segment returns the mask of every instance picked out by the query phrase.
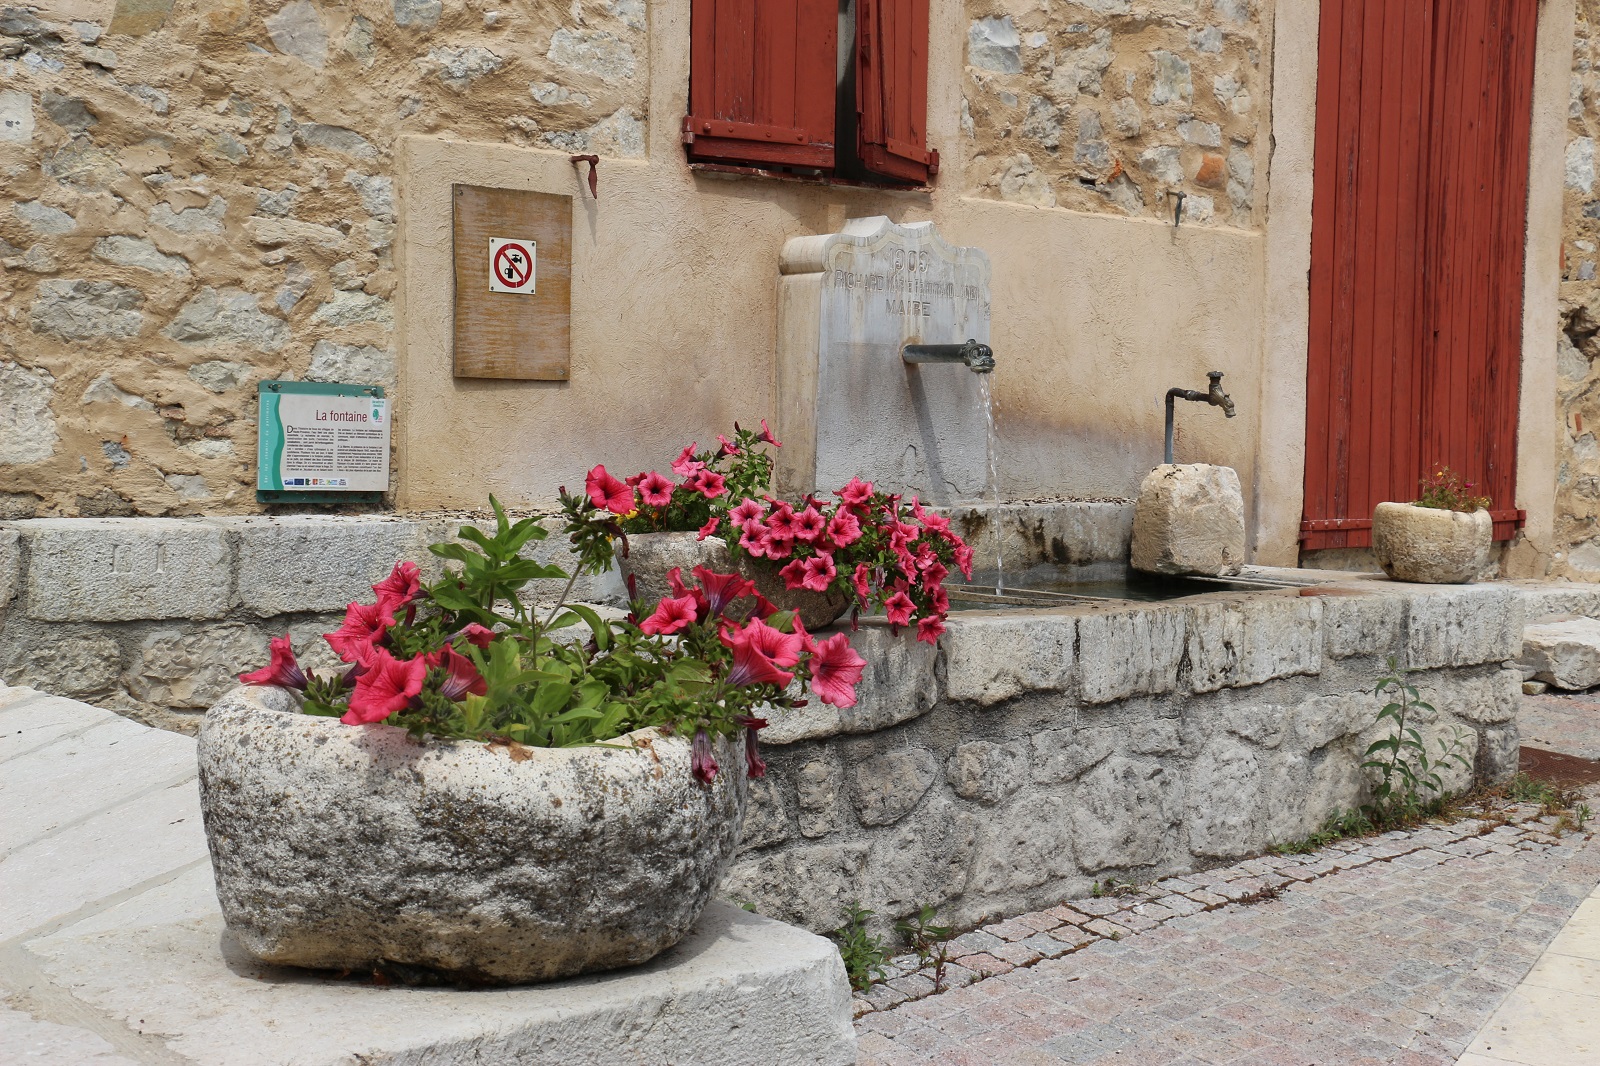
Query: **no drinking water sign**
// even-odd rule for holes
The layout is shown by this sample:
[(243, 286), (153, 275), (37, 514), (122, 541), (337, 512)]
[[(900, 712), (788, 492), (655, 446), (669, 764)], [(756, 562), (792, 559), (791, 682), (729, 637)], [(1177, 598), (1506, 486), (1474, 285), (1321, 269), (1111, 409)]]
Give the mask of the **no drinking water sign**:
[(489, 239), (489, 275), (491, 292), (521, 294), (534, 294), (537, 244), (534, 240), (519, 238), (497, 238)]

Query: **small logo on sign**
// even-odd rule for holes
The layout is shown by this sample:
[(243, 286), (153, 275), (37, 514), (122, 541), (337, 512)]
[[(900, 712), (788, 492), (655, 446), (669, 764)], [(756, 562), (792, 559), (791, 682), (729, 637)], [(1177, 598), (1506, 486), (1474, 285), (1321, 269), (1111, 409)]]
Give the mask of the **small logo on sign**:
[(500, 293), (531, 294), (535, 293), (536, 257), (536, 242), (524, 239), (491, 238), (489, 242), (489, 279), (491, 291)]

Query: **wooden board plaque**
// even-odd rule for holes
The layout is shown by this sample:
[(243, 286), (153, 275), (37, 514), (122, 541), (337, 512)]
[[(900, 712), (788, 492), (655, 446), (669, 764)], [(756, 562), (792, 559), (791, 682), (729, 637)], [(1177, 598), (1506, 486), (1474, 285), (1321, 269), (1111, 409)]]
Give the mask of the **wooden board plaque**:
[[(570, 321), (572, 198), (566, 195), (454, 185), (454, 307), (453, 376), (460, 378), (565, 381), (570, 374)], [(497, 268), (501, 272), (495, 292), (490, 289)]]

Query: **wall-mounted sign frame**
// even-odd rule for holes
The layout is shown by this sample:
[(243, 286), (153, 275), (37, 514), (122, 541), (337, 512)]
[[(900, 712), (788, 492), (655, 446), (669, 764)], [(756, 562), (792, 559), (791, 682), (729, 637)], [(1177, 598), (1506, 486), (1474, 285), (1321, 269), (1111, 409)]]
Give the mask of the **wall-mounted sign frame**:
[(573, 197), (560, 194), (459, 185), (453, 185), (454, 324), (452, 370), (454, 378), (565, 382), (569, 380)]
[(392, 414), (383, 387), (375, 385), (272, 380), (258, 382), (258, 501), (273, 503), (338, 502), (381, 502), (388, 485)]

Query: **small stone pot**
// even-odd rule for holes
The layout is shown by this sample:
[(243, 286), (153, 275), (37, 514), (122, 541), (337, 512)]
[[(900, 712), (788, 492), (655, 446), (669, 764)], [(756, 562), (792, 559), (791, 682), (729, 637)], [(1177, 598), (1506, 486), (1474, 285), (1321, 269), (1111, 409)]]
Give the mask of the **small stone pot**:
[(1493, 544), (1493, 520), (1487, 510), (1465, 512), (1390, 502), (1377, 504), (1373, 515), (1372, 546), (1377, 562), (1390, 579), (1420, 583), (1469, 583), (1487, 567)]
[(298, 713), (295, 696), (282, 689), (239, 688), (210, 708), (201, 730), (198, 751), (202, 808), (221, 909), (230, 930), (244, 950), (267, 963), (331, 970), (366, 970), (384, 962), (419, 967), (462, 982), (504, 984), (543, 981), (644, 963), (683, 938), (698, 919), (733, 856), (748, 794), (739, 743), (718, 740), (713, 751), (723, 770), (708, 787), (690, 775), (690, 740), (643, 729), (603, 747), (549, 749), (430, 738), (420, 744), (399, 727), (355, 726)]
[(692, 569), (699, 564), (719, 573), (737, 572), (755, 583), (759, 592), (779, 608), (797, 611), (807, 630), (821, 629), (837, 620), (850, 606), (852, 598), (847, 592), (818, 593), (808, 590), (789, 590), (774, 564), (742, 555), (734, 562), (725, 542), (711, 536), (701, 542), (695, 532), (663, 532), (628, 536), (629, 553), (627, 558), (617, 555), (624, 577), (633, 574), (637, 596), (652, 611), (660, 599), (672, 593), (666, 575), (675, 567), (680, 568), (682, 581), (693, 585)]

